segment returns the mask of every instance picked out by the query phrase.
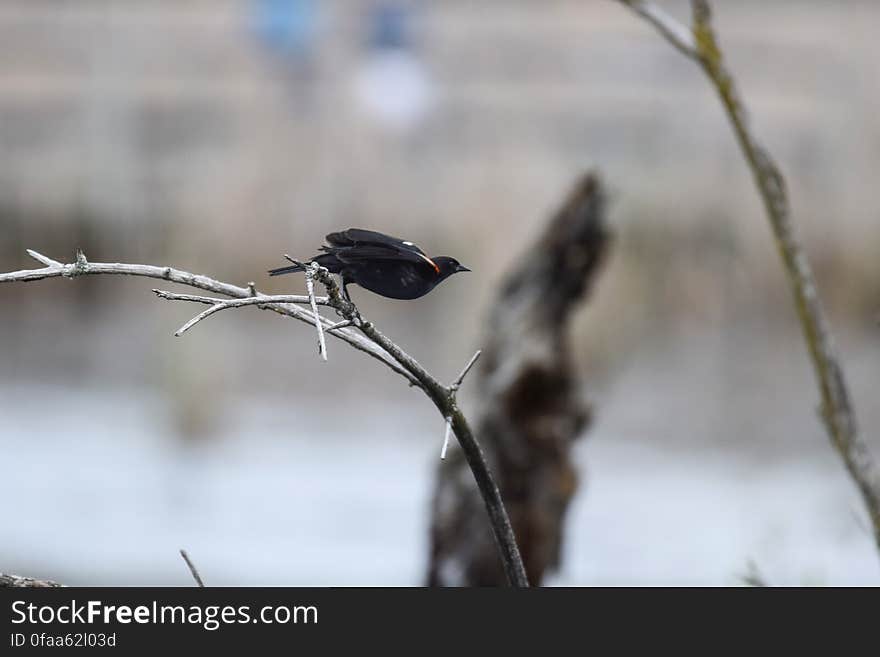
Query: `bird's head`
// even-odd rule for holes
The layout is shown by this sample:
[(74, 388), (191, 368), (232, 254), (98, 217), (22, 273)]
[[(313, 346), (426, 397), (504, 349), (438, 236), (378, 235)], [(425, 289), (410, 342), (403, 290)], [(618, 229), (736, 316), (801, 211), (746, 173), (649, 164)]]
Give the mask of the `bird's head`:
[(439, 256), (432, 259), (439, 270), (439, 273), (441, 280), (459, 272), (468, 272), (472, 270), (462, 265), (454, 258), (446, 256)]

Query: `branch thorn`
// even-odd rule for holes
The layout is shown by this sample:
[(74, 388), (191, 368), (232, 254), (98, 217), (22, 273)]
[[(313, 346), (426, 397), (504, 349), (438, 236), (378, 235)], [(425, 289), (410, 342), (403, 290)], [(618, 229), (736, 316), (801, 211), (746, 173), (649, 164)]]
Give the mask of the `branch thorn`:
[(441, 451), (441, 460), (445, 460), (450, 440), (452, 424), (452, 420), (451, 416), (447, 416), (445, 426), (444, 439)]

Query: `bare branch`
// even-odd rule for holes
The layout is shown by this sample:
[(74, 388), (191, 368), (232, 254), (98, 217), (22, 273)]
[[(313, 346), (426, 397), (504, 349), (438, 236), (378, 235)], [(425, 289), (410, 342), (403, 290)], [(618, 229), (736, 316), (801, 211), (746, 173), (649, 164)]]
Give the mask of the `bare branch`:
[(648, 2), (619, 0), (648, 20), (677, 48), (699, 63), (718, 95), (752, 175), (766, 212), (788, 280), (821, 395), (820, 413), (832, 443), (857, 487), (866, 506), (872, 523), (875, 542), (880, 551), (880, 476), (870, 451), (858, 435), (855, 415), (841, 364), (810, 265), (791, 218), (784, 177), (767, 150), (758, 141), (747, 124), (745, 108), (732, 75), (726, 67), (721, 49), (711, 22), (711, 8), (708, 0), (692, 0), (691, 43), (684, 42), (680, 37), (688, 29), (670, 18), (656, 19), (663, 13)]
[[(262, 295), (241, 299), (222, 299), (210, 297), (172, 293), (154, 288), (153, 292), (162, 299), (184, 301), (208, 304), (212, 304), (211, 307), (196, 316), (181, 327), (174, 335), (178, 338), (197, 323), (217, 312), (223, 310), (253, 305), (262, 306), (274, 303), (283, 304), (310, 303), (309, 297), (298, 295)], [(316, 303), (327, 305), (327, 298), (323, 297), (319, 300), (315, 299)]]
[[(253, 296), (250, 289), (219, 281), (209, 277), (166, 266), (118, 263), (89, 262), (78, 270), (76, 264), (64, 264), (49, 258), (35, 251), (29, 250), (29, 255), (42, 263), (49, 263), (45, 268), (0, 273), (0, 283), (11, 282), (29, 282), (50, 278), (95, 275), (126, 275), (165, 280), (222, 295), (241, 299)], [(393, 358), (370, 340), (351, 329), (341, 329), (333, 332), (334, 336), (346, 342), (354, 348), (365, 353), (378, 360), (397, 373), (406, 378), (411, 385), (420, 387), (420, 383)], [(313, 316), (310, 311), (293, 304), (263, 306), (256, 304), (261, 308), (313, 325)]]
[(179, 552), (189, 569), (194, 579), (199, 587), (206, 587), (197, 568), (190, 558), (186, 550), (180, 548)]
[(63, 265), (61, 263), (39, 253), (33, 250), (28, 249), (27, 252), (29, 256), (40, 262), (48, 267), (60, 267)]
[(212, 314), (231, 306), (220, 303), (210, 307), (190, 320), (174, 333), (175, 337), (180, 337), (188, 330), (200, 321), (206, 318)]
[(407, 353), (362, 317), (355, 305), (342, 297), (337, 283), (324, 267), (311, 268), (312, 276), (324, 285), (327, 291), (326, 304), (334, 308), (350, 326), (334, 325), (317, 313), (318, 298), (311, 312), (298, 307), (295, 303), (273, 303), (271, 296), (254, 296), (254, 286), (243, 288), (168, 267), (114, 263), (90, 263), (78, 253), (76, 264), (52, 264), (38, 270), (29, 270), (0, 274), (0, 282), (29, 281), (52, 277), (103, 274), (122, 274), (164, 279), (236, 298), (235, 303), (207, 298), (156, 291), (162, 298), (212, 304), (210, 308), (182, 327), (181, 332), (208, 316), (224, 308), (253, 305), (280, 313), (314, 325), (330, 324), (333, 335), (379, 360), (406, 379), (409, 383), (422, 389), (449, 424), (458, 439), (484, 501), (504, 569), (510, 583), (516, 586), (528, 586), (527, 576), (508, 515), (483, 453), (466, 419), (456, 405), (454, 390), (444, 386)]
[[(214, 297), (174, 293), (153, 288), (154, 293), (161, 298), (168, 300), (175, 300), (202, 303), (208, 305), (227, 304), (231, 307), (239, 307), (251, 305), (288, 304), (286, 303), (301, 304), (311, 303), (309, 297), (304, 295), (267, 295), (259, 294), (255, 296), (241, 299), (225, 299)], [(330, 305), (327, 297), (314, 297), (319, 305)], [(309, 323), (314, 323), (310, 318)]]

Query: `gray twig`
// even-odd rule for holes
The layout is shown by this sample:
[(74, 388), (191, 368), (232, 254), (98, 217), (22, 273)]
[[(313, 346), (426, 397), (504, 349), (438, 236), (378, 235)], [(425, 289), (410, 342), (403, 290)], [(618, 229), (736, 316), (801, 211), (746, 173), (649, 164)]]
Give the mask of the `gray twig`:
[(190, 558), (186, 550), (180, 548), (179, 552), (189, 569), (194, 579), (199, 587), (206, 587), (197, 568)]
[(481, 355), (481, 350), (477, 350), (465, 366), (454, 382), (450, 385), (450, 389), (454, 391), (458, 390), (462, 384), (464, 379)]

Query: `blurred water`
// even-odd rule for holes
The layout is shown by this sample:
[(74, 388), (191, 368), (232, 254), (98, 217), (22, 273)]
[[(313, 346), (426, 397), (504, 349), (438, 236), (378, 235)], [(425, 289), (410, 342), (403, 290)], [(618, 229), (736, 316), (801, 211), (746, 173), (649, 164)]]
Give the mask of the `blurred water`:
[(645, 585), (728, 585), (741, 583), (750, 561), (756, 564), (768, 582), (775, 585), (879, 585), (880, 579), (877, 556), (858, 501), (839, 467), (833, 463), (799, 462), (770, 466), (736, 459), (721, 453), (692, 455), (662, 451), (650, 446), (597, 442), (589, 452), (590, 486), (575, 501), (562, 571), (556, 581), (563, 584)]
[(72, 583), (107, 584), (188, 584), (188, 576), (176, 549), (186, 547), (210, 584), (407, 584), (419, 581), (425, 537), (429, 460), (436, 450), (426, 442), (387, 440), (401, 427), (399, 415), (377, 415), (350, 433), (336, 434), (315, 424), (313, 407), (268, 409), (252, 404), (216, 444), (179, 445), (166, 438), (161, 402), (143, 391), (71, 391), (63, 388), (5, 388), (2, 393), (2, 452), (7, 455), (2, 497), (8, 521), (0, 530), (0, 557), (5, 571), (38, 572)]
[[(429, 495), (443, 431), (430, 409), (372, 403), (328, 411), (315, 402), (298, 406), (239, 399), (216, 441), (188, 443), (175, 439), (164, 401), (144, 389), (96, 389), (7, 384), (0, 389), (0, 445), (5, 465), (0, 487), (0, 563), (4, 570), (83, 584), (190, 584), (189, 575), (176, 550), (186, 547), (211, 585), (409, 585), (421, 583), (426, 561)], [(576, 451), (585, 482), (571, 510), (562, 570), (551, 584), (733, 584), (752, 559), (773, 584), (880, 584), (880, 569), (858, 500), (813, 416), (804, 415), (797, 397), (782, 404), (783, 387), (767, 379), (764, 393), (751, 394), (702, 342), (687, 339), (689, 358), (676, 349), (650, 357), (634, 355), (633, 365), (598, 395), (598, 422)], [(711, 377), (732, 382), (727, 393)], [(760, 405), (774, 403), (775, 416)], [(811, 379), (799, 381), (809, 392)]]

